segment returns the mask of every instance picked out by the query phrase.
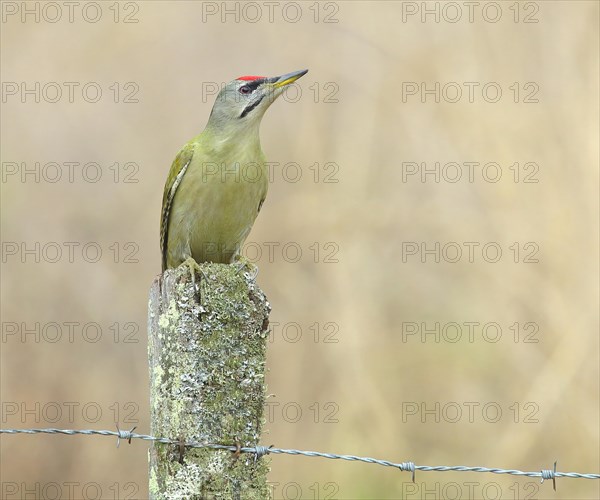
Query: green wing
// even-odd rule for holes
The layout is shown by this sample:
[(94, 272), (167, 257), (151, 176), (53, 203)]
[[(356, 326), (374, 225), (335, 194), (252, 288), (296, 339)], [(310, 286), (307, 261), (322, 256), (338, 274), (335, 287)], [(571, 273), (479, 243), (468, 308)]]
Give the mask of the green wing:
[(162, 259), (162, 271), (164, 272), (167, 267), (167, 247), (169, 220), (173, 201), (178, 187), (193, 157), (195, 146), (195, 142), (189, 142), (180, 151), (173, 162), (165, 185), (163, 196), (161, 217), (160, 230), (160, 244)]

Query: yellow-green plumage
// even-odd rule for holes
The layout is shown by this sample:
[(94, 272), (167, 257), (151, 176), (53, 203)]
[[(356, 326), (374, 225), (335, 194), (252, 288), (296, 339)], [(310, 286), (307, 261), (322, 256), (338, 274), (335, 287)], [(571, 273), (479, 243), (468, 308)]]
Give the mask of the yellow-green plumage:
[(197, 262), (230, 263), (236, 259), (266, 197), (268, 186), (268, 178), (264, 155), (261, 149), (259, 137), (259, 127), (263, 114), (276, 97), (283, 91), (283, 87), (307, 72), (303, 71), (273, 78), (255, 77), (245, 77), (233, 81), (224, 87), (217, 98), (206, 129), (182, 148), (172, 164), (164, 189), (161, 218), (160, 237), (163, 270), (176, 267), (191, 257)]
[[(206, 130), (184, 146), (174, 161), (169, 174), (163, 197), (163, 211), (161, 225), (161, 246), (163, 250), (163, 269), (176, 267), (190, 257), (199, 262), (230, 263), (235, 259), (252, 226), (267, 193), (268, 186), (265, 159), (259, 144), (242, 141), (233, 141), (216, 145)], [(186, 169), (172, 197), (169, 195), (182, 168)]]

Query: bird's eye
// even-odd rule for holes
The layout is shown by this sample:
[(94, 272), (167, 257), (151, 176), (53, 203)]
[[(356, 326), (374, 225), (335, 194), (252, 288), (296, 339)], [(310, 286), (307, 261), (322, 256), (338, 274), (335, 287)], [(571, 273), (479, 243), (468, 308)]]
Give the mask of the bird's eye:
[(249, 86), (245, 85), (239, 88), (239, 92), (242, 94), (249, 94), (253, 91), (252, 90)]

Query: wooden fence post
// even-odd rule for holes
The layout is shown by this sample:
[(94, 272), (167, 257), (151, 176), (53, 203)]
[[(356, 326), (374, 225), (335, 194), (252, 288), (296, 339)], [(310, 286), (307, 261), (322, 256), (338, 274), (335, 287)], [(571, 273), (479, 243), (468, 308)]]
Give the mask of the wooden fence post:
[[(206, 443), (251, 446), (259, 444), (262, 432), (265, 397), (265, 363), (270, 305), (247, 269), (239, 271), (236, 265), (201, 264), (202, 273), (195, 273), (196, 290), (192, 282), (189, 267), (183, 265), (174, 270), (168, 270), (154, 281), (150, 292), (148, 318), (151, 413), (151, 433), (155, 436)], [(150, 496), (154, 499), (179, 498), (221, 498), (264, 499), (270, 497), (266, 477), (269, 467), (264, 457), (257, 460), (250, 454), (237, 455), (228, 451), (199, 448), (180, 449), (177, 445), (153, 443), (150, 450)]]

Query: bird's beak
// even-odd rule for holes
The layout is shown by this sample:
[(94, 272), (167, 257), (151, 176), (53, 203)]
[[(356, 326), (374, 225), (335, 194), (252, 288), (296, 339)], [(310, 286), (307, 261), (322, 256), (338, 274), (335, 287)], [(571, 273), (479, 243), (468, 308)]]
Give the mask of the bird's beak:
[(306, 69), (290, 73), (277, 77), (275, 77), (270, 79), (274, 88), (280, 88), (290, 84), (294, 82), (307, 73), (309, 71)]

